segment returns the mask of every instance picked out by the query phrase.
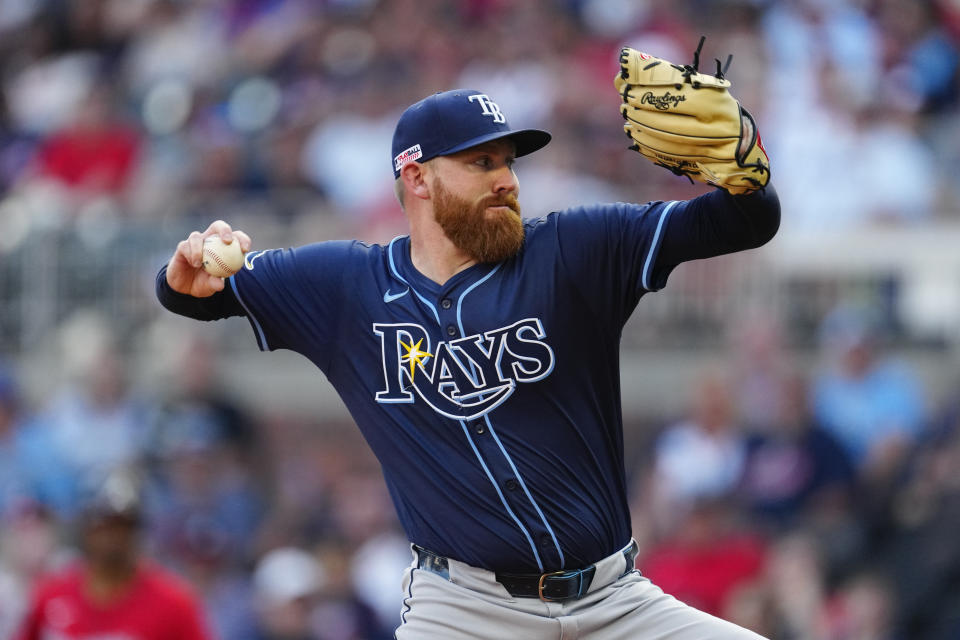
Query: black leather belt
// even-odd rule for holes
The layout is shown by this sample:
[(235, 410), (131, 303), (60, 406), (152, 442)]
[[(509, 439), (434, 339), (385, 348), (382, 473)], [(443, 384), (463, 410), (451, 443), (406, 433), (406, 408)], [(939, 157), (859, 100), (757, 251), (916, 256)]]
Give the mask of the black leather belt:
[[(596, 565), (591, 565), (582, 569), (566, 570), (537, 574), (496, 573), (496, 580), (501, 583), (513, 597), (528, 598), (539, 598), (544, 601), (562, 601), (580, 598), (587, 593), (596, 572)], [(447, 558), (434, 553), (421, 547), (414, 545), (418, 558), (417, 568), (429, 571), (449, 580), (449, 564)], [(634, 570), (638, 547), (635, 541), (621, 551), (625, 562), (624, 569), (620, 576)]]

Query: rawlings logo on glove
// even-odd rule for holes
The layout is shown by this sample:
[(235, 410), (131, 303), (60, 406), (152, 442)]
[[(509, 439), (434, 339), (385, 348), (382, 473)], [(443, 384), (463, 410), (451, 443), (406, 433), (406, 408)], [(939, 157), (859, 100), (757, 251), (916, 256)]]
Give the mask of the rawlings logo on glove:
[(659, 96), (654, 95), (652, 92), (646, 92), (641, 98), (641, 104), (649, 104), (659, 110), (667, 110), (673, 107), (677, 107), (679, 103), (686, 100), (686, 96), (682, 95), (674, 95), (669, 92)]
[(625, 120), (624, 130), (634, 144), (630, 148), (677, 174), (722, 188), (733, 194), (748, 193), (766, 186), (770, 178), (770, 164), (752, 117), (729, 92), (730, 85), (718, 59), (716, 75), (699, 73), (699, 55), (704, 41), (702, 37), (691, 65), (680, 66), (629, 48), (622, 49), (620, 59), (621, 70), (613, 82), (622, 98), (621, 113)]

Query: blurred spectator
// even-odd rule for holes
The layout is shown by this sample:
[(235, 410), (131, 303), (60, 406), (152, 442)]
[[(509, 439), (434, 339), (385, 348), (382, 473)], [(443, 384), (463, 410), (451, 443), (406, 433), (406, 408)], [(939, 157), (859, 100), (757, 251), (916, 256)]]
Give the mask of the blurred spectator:
[(825, 627), (824, 610), (828, 589), (825, 578), (825, 560), (821, 553), (821, 547), (813, 537), (802, 531), (794, 531), (780, 538), (772, 545), (766, 570), (765, 581), (774, 615), (773, 630), (768, 637), (796, 640), (823, 640)]
[(28, 596), (39, 577), (56, 569), (67, 559), (68, 553), (59, 546), (57, 522), (50, 511), (37, 503), (23, 502), (14, 510), (8, 511), (0, 521), (0, 639), (7, 640), (12, 637), (27, 612)]
[[(257, 640), (385, 640), (392, 637), (396, 622), (392, 620), (382, 626), (374, 612), (358, 599), (350, 586), (349, 575), (349, 554), (344, 546), (334, 543), (321, 546), (318, 556), (295, 547), (282, 547), (270, 551), (259, 560), (253, 575), (255, 606), (259, 620)], [(400, 607), (398, 597), (395, 613), (399, 616)]]
[(51, 508), (64, 509), (68, 506), (72, 497), (72, 478), (65, 467), (62, 453), (48, 432), (37, 425), (28, 415), (19, 392), (17, 382), (12, 373), (0, 361), (0, 525), (4, 522), (8, 512), (14, 513), (25, 504), (36, 502)]
[(34, 140), (40, 139), (68, 126), (74, 113), (93, 88), (99, 57), (95, 54), (86, 50), (67, 51), (57, 55), (47, 55), (55, 37), (56, 24), (41, 19), (34, 22), (28, 31), (20, 55), (7, 58), (5, 68), (5, 90), (10, 121), (14, 131)]
[(189, 582), (201, 600), (214, 637), (224, 640), (257, 640), (257, 632), (249, 562), (241, 562), (235, 557), (230, 555), (223, 545), (210, 544), (203, 536), (194, 534), (190, 539), (191, 547), (179, 549), (177, 557), (162, 556), (162, 560), (176, 568)]
[(960, 58), (957, 45), (946, 29), (946, 21), (941, 21), (941, 16), (949, 11), (947, 2), (939, 9), (937, 0), (927, 0), (905, 3), (894, 0), (877, 0), (875, 18), (882, 37), (884, 63), (886, 68), (885, 81), (886, 98), (898, 106), (905, 105), (927, 113), (956, 106)]
[(764, 427), (757, 428), (748, 436), (746, 460), (738, 494), (752, 512), (768, 523), (780, 528), (794, 526), (806, 519), (814, 518), (813, 510), (846, 511), (850, 506), (855, 478), (853, 466), (845, 450), (835, 438), (816, 424), (809, 414), (806, 380), (795, 376), (783, 379), (776, 396), (780, 400), (779, 415)]
[(735, 587), (727, 597), (720, 617), (752, 631), (766, 638), (781, 638), (776, 632), (776, 620), (768, 587), (762, 582), (754, 581)]
[(889, 570), (897, 605), (894, 620), (907, 637), (919, 637), (939, 640), (960, 637), (960, 548), (955, 541), (960, 528), (960, 483), (957, 472), (960, 467), (960, 405), (954, 397), (938, 420), (932, 433), (912, 455), (904, 478), (891, 501), (889, 529), (879, 550), (883, 567)]
[(720, 374), (712, 372), (701, 375), (695, 387), (691, 416), (666, 428), (655, 444), (652, 486), (653, 514), (659, 522), (672, 528), (687, 509), (700, 500), (725, 496), (733, 490), (742, 474), (746, 451), (744, 437), (737, 422), (728, 384)]
[[(316, 640), (388, 640), (394, 637), (394, 631), (398, 623), (400, 608), (396, 608), (396, 617), (382, 622), (376, 612), (359, 597), (354, 588), (351, 572), (354, 554), (357, 550), (348, 542), (329, 539), (319, 545), (317, 554), (326, 572), (327, 580), (316, 607), (311, 614), (312, 629)], [(400, 590), (394, 581), (393, 589), (396, 594)]]
[(736, 522), (736, 511), (722, 500), (704, 498), (697, 501), (688, 512), (673, 537), (653, 547), (637, 564), (642, 573), (666, 592), (690, 605), (713, 615), (719, 615), (729, 604), (728, 599), (734, 596), (739, 589), (761, 577), (766, 560), (767, 550), (764, 541), (755, 534), (738, 526)]
[[(911, 93), (914, 87), (902, 87), (897, 100), (889, 94), (888, 30), (865, 13), (862, 3), (802, 0), (774, 4), (763, 20), (772, 62), (779, 74), (771, 79), (769, 108), (762, 118), (764, 139), (779, 168), (777, 187), (784, 204), (784, 229), (787, 233), (856, 227), (878, 222), (913, 223), (927, 221), (934, 212), (935, 198), (945, 175), (937, 176), (934, 152), (921, 141), (916, 129), (919, 97)], [(879, 6), (914, 7), (928, 3), (879, 2)], [(898, 180), (877, 179), (897, 174)]]
[(397, 578), (410, 567), (411, 549), (409, 541), (395, 527), (367, 540), (354, 553), (350, 569), (352, 586), (357, 598), (370, 608), (377, 618), (381, 630), (388, 631), (395, 628), (402, 608), (403, 593), (397, 587)]
[[(849, 95), (838, 70), (828, 68), (823, 71), (822, 81), (824, 97), (810, 105), (804, 117), (807, 127), (796, 127), (796, 119), (786, 115), (783, 122), (771, 117), (772, 131), (765, 138), (780, 171), (777, 189), (783, 192), (785, 229), (788, 233), (836, 231), (878, 224), (926, 224), (934, 213), (939, 180), (933, 151), (918, 138), (916, 116), (909, 112), (898, 112), (878, 103), (848, 104)], [(876, 176), (897, 175), (898, 180), (878, 180)]]
[(864, 573), (855, 577), (845, 584), (827, 606), (828, 617), (827, 628), (823, 637), (827, 640), (896, 640), (901, 637), (895, 631), (891, 614), (895, 595), (888, 581), (879, 575)]
[(345, 216), (354, 215), (371, 207), (387, 193), (392, 191), (392, 182), (382, 179), (385, 171), (389, 168), (389, 146), (397, 116), (392, 110), (384, 114), (382, 105), (372, 104), (363, 110), (356, 108), (347, 113), (333, 114), (322, 122), (307, 138), (301, 157), (302, 171), (320, 189), (329, 196), (337, 212)]
[(323, 431), (299, 420), (285, 419), (277, 416), (265, 423), (263, 432), (271, 460), (276, 462), (272, 478), (273, 491), (269, 505), (271, 511), (259, 534), (260, 543), (267, 549), (294, 543), (306, 545), (315, 540), (336, 536), (338, 532), (332, 523), (330, 491), (332, 483), (349, 472), (353, 456), (349, 454), (350, 448), (338, 443), (336, 447), (330, 445), (328, 438), (336, 438), (336, 434), (328, 433), (337, 428), (328, 424)]
[(229, 9), (220, 9), (209, 3), (193, 5), (161, 0), (155, 2), (118, 4), (141, 4), (133, 9), (134, 15), (126, 18), (134, 25), (134, 36), (125, 54), (122, 66), (126, 76), (124, 84), (136, 95), (143, 95), (151, 85), (166, 79), (184, 79), (192, 87), (212, 87), (220, 77), (228, 71), (231, 60), (229, 55), (222, 55), (230, 50), (225, 41), (226, 13)]
[(68, 473), (73, 474), (75, 490), (97, 480), (108, 470), (117, 466), (133, 464), (139, 460), (145, 443), (147, 406), (131, 394), (125, 372), (126, 362), (118, 351), (108, 321), (96, 312), (80, 312), (62, 327), (60, 352), (67, 381), (62, 387), (53, 392), (48, 405), (38, 416), (39, 428), (47, 430), (55, 445), (62, 452)]
[(156, 373), (164, 389), (163, 400), (154, 407), (155, 413), (150, 419), (152, 451), (162, 456), (174, 451), (180, 443), (192, 441), (195, 446), (201, 446), (203, 441), (215, 441), (224, 448), (224, 453), (237, 465), (254, 472), (263, 472), (266, 462), (263, 458), (260, 438), (256, 426), (249, 416), (223, 386), (221, 346), (195, 332), (171, 346), (166, 345), (153, 361), (163, 370)]
[(111, 90), (106, 84), (98, 84), (83, 99), (66, 127), (55, 132), (41, 143), (37, 156), (35, 170), (38, 177), (55, 180), (69, 189), (79, 204), (100, 195), (119, 197), (123, 195), (136, 169), (140, 143), (138, 133), (118, 118)]
[(79, 563), (49, 577), (38, 585), (31, 599), (27, 615), (16, 640), (39, 640), (53, 636), (75, 638), (125, 636), (154, 640), (205, 640), (210, 637), (205, 629), (199, 607), (188, 589), (177, 578), (141, 557), (138, 542), (141, 519), (138, 490), (132, 476), (124, 470), (114, 470), (86, 503), (79, 522), (82, 559)]
[(0, 638), (6, 639), (11, 637), (25, 611), (25, 603), (22, 596), (23, 588), (9, 572), (0, 564)]
[(316, 640), (317, 636), (313, 633), (311, 615), (318, 602), (321, 590), (326, 580), (324, 570), (319, 561), (306, 551), (291, 547), (273, 549), (261, 558), (253, 572), (255, 607), (259, 619), (257, 640)]
[(176, 565), (210, 562), (226, 567), (239, 566), (251, 556), (253, 543), (264, 512), (264, 507), (259, 489), (249, 467), (243, 466), (219, 437), (205, 412), (185, 410), (168, 417), (155, 472), (152, 478), (150, 511), (154, 541), (163, 557)]
[(821, 330), (821, 347), (827, 362), (825, 367), (816, 375), (812, 397), (813, 412), (817, 421), (840, 441), (853, 461), (859, 473), (884, 478), (894, 472), (920, 431), (924, 417), (924, 402), (919, 381), (913, 371), (903, 365), (881, 357), (878, 351), (878, 329), (872, 326), (864, 311), (840, 306), (825, 318)]
[(782, 418), (784, 403), (782, 396), (785, 389), (783, 381), (788, 374), (789, 357), (784, 348), (781, 323), (769, 315), (769, 311), (754, 309), (745, 312), (733, 322), (730, 350), (734, 360), (733, 391), (736, 403), (745, 428), (749, 430), (765, 429)]
[(0, 3), (0, 32), (19, 27), (25, 22), (31, 18), (39, 8), (40, 2), (37, 0), (2, 0)]

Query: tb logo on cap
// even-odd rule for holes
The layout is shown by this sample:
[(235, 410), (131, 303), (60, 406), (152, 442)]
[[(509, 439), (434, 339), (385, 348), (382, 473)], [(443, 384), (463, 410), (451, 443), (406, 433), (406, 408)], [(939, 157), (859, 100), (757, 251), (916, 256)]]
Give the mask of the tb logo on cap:
[(481, 106), (483, 115), (492, 117), (494, 122), (500, 124), (505, 123), (505, 117), (502, 113), (499, 106), (495, 103), (485, 94), (475, 94), (469, 96), (468, 100), (472, 102), (476, 101)]

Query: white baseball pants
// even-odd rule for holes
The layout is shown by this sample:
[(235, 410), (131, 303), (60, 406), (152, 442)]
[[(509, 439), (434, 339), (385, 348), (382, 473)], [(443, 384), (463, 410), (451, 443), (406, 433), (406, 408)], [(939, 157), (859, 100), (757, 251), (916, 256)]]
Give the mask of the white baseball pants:
[(396, 640), (765, 640), (757, 634), (695, 609), (666, 594), (635, 570), (624, 575), (624, 555), (618, 552), (598, 562), (596, 573), (586, 595), (579, 599), (560, 602), (544, 602), (535, 598), (513, 598), (495, 578), (495, 573), (449, 559), (449, 580), (429, 571), (418, 568), (415, 550), (414, 561), (404, 574), (403, 587), (405, 598), (401, 616), (402, 623), (396, 632)]

